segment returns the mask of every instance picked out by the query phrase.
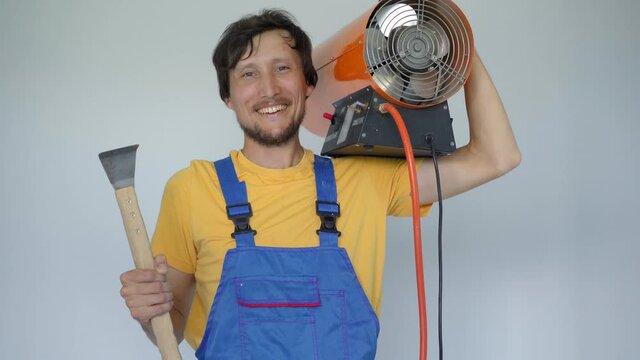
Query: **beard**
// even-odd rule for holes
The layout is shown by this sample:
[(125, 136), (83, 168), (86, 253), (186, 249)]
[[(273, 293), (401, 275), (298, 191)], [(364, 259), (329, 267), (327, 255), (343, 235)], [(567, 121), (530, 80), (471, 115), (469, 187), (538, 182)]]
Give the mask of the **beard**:
[(238, 123), (246, 136), (261, 145), (267, 147), (276, 147), (287, 143), (297, 135), (304, 118), (304, 112), (293, 119), (293, 121), (281, 132), (275, 135), (267, 133), (260, 128), (258, 124), (254, 124), (253, 127), (245, 125), (240, 122)]

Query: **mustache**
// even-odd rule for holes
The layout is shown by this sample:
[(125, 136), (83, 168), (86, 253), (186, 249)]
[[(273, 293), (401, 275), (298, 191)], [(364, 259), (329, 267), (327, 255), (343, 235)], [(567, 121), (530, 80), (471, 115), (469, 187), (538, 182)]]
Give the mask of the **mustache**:
[(290, 105), (290, 100), (287, 98), (283, 96), (274, 96), (276, 97), (266, 98), (261, 100), (253, 106), (254, 110), (257, 110), (266, 107), (278, 105), (282, 104), (283, 105)]

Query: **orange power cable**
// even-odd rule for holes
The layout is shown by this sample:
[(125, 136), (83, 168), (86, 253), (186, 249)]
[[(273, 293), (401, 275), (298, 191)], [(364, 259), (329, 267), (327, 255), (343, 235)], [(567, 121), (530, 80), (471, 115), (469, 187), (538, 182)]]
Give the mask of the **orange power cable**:
[(419, 360), (426, 360), (427, 354), (427, 322), (425, 292), (423, 269), (421, 229), (419, 195), (417, 183), (417, 174), (413, 150), (407, 129), (399, 112), (393, 105), (386, 103), (380, 106), (379, 111), (390, 113), (398, 128), (403, 145), (405, 154), (407, 160), (409, 173), (412, 198), (414, 245), (414, 250), (418, 299), (420, 335), (420, 351)]

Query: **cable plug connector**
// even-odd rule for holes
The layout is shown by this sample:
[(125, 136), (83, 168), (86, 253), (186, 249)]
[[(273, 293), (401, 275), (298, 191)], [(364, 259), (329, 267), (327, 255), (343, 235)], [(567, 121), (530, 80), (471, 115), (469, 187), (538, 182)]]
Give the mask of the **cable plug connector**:
[(428, 145), (432, 145), (434, 142), (433, 134), (430, 133), (425, 136), (425, 140)]

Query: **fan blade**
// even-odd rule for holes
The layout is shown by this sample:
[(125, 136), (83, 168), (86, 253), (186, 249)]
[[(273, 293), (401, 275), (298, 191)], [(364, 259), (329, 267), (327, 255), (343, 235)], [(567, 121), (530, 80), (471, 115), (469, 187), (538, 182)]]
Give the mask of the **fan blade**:
[(409, 82), (409, 88), (418, 96), (426, 100), (433, 99), (440, 95), (442, 84), (437, 70), (433, 70), (426, 73), (414, 74), (411, 78)]
[(392, 30), (398, 27), (405, 26), (416, 26), (418, 18), (416, 11), (410, 6), (406, 4), (397, 3), (382, 8), (375, 14), (375, 18), (379, 27), (386, 37), (388, 37)]
[(372, 77), (376, 83), (380, 86), (381, 90), (387, 94), (399, 100), (402, 98), (402, 95), (406, 88), (406, 84), (405, 80), (392, 69), (388, 66), (384, 66), (373, 73)]
[(379, 29), (373, 28), (367, 28), (365, 31), (365, 54), (366, 58), (381, 60), (386, 58), (386, 54), (388, 53), (387, 43), (387, 39), (384, 35)]
[(419, 24), (418, 27), (421, 32), (427, 32), (427, 37), (432, 45), (431, 47), (432, 55), (439, 59), (443, 58), (445, 56), (449, 53), (451, 45), (450, 44), (449, 39), (445, 30), (438, 22), (434, 21), (427, 20)]

